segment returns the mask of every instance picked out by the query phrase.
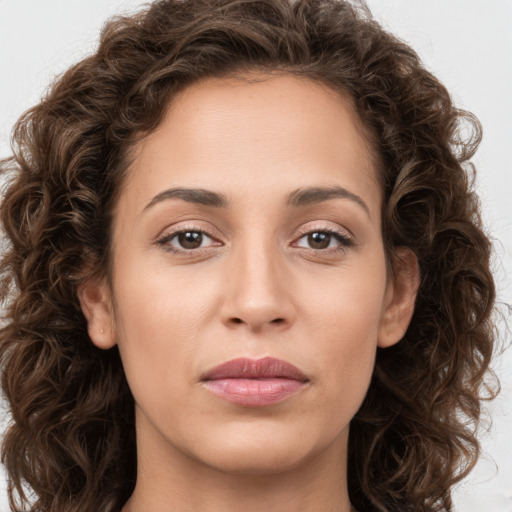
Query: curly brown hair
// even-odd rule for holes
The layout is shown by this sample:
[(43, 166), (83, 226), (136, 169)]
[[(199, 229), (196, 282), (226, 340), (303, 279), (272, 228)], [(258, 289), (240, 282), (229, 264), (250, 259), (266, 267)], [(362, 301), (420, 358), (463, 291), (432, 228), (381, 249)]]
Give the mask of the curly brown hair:
[(45, 512), (117, 512), (132, 493), (136, 477), (134, 407), (117, 348), (102, 352), (91, 343), (77, 296), (77, 287), (93, 274), (109, 276), (111, 212), (128, 166), (128, 152), (139, 136), (157, 128), (167, 104), (178, 91), (203, 77), (239, 74), (252, 70), (283, 71), (323, 82), (351, 96), (377, 155), (384, 196), (383, 235), (388, 256), (397, 246), (411, 247), (418, 259), (422, 276), (414, 316), (405, 337), (396, 346), (378, 352), (373, 378), (364, 403), (351, 424), (349, 448), (349, 494), (358, 511), (451, 511), (450, 488), (471, 470), (479, 453), (475, 432), (494, 340), (492, 317), (495, 292), (489, 265), (491, 245), (482, 228), (469, 160), (479, 144), (482, 128), (472, 114), (455, 108), (446, 89), (423, 66), (413, 50), (380, 27), (363, 4), (335, 0), (158, 0), (134, 16), (114, 18), (105, 27), (96, 53), (73, 66), (57, 80), (42, 101), (19, 120), (13, 133), (13, 156), (0, 164), (7, 178), (0, 219), (6, 236), (1, 262), (0, 299), (5, 307), (5, 322), (0, 332), (0, 359), (3, 389), (13, 417), (2, 444), (2, 458), (9, 475), (9, 498), (12, 509)]

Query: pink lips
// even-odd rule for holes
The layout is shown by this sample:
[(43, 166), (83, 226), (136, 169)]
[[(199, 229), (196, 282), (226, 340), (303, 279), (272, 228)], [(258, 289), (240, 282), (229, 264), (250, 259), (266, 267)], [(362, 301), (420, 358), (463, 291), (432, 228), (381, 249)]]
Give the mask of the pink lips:
[(208, 390), (224, 399), (239, 405), (255, 407), (273, 404), (281, 401), (296, 393), (304, 387), (308, 381), (306, 375), (297, 368), (285, 361), (269, 357), (256, 360), (245, 358), (237, 358), (217, 366), (203, 375), (203, 383)]

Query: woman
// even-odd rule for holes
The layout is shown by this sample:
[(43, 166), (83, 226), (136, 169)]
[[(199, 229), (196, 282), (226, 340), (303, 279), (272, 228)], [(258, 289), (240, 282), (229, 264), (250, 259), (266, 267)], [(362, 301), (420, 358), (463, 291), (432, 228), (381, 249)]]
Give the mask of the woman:
[[(40, 511), (245, 510), (408, 511), (451, 510), (450, 490), (474, 465), (478, 447), (473, 428), (479, 417), (480, 392), (492, 352), (493, 281), (489, 269), (490, 243), (481, 230), (478, 207), (465, 170), (480, 138), (479, 123), (469, 114), (455, 109), (445, 88), (423, 68), (412, 50), (381, 29), (363, 8), (335, 0), (271, 1), (166, 0), (133, 17), (114, 20), (104, 30), (98, 52), (70, 69), (16, 127), (16, 155), (2, 166), (12, 176), (1, 209), (8, 246), (1, 263), (7, 321), (1, 333), (2, 383), (14, 418), (3, 442), (3, 456), (11, 481), (11, 506)], [(460, 138), (461, 123), (473, 129), (467, 141)]]

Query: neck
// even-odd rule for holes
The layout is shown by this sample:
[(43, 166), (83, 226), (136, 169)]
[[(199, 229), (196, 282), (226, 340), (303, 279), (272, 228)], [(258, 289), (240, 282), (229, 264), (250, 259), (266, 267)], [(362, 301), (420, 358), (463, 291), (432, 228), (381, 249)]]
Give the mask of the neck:
[(250, 470), (234, 473), (206, 465), (181, 452), (174, 447), (167, 445), (162, 449), (163, 444), (157, 432), (138, 440), (138, 474), (135, 491), (121, 512), (140, 512), (150, 510), (162, 512), (238, 512), (242, 510), (248, 512), (351, 512), (351, 508), (348, 496), (346, 472), (346, 447), (348, 436), (348, 428), (341, 438), (321, 452), (304, 460), (296, 467), (264, 472)]

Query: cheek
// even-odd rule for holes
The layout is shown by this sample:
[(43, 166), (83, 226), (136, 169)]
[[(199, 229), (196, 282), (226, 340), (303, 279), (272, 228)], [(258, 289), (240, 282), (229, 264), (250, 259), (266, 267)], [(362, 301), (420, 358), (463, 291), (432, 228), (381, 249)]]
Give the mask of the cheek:
[(162, 387), (170, 389), (179, 389), (191, 381), (194, 375), (192, 365), (194, 356), (200, 349), (201, 337), (212, 303), (210, 284), (207, 280), (203, 286), (178, 272), (170, 275), (148, 268), (136, 268), (132, 261), (118, 266), (114, 293), (116, 298), (115, 311), (115, 321), (119, 348), (125, 372), (136, 401), (144, 403), (157, 396)]
[(362, 401), (372, 375), (375, 359), (380, 324), (383, 311), (383, 302), (386, 283), (385, 266), (375, 268), (367, 267), (367, 272), (349, 272), (340, 274), (339, 279), (332, 279), (325, 282), (323, 288), (308, 286), (309, 301), (304, 302), (302, 314), (309, 339), (314, 340), (314, 357), (325, 371), (326, 392), (330, 389), (340, 400), (351, 396), (357, 401)]
[(134, 261), (129, 261), (124, 265), (119, 265), (116, 286), (114, 291), (117, 298), (117, 327), (122, 330), (122, 338), (128, 337), (138, 341), (145, 340), (149, 345), (163, 338), (187, 337), (193, 344), (195, 334), (204, 320), (207, 309), (211, 307), (212, 280), (198, 278), (188, 271), (160, 269), (157, 265), (152, 270), (151, 265), (136, 265)]

